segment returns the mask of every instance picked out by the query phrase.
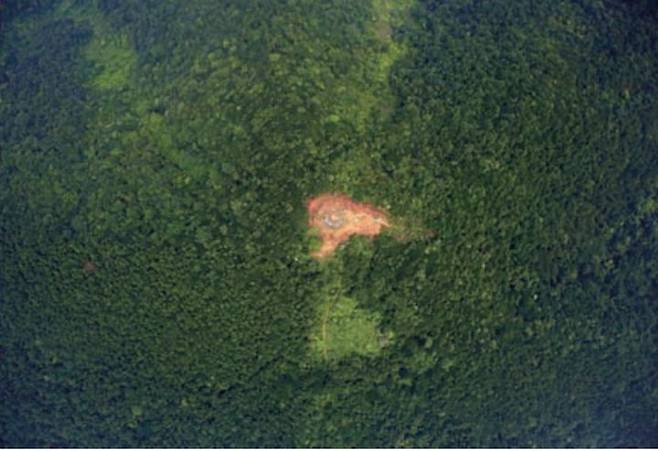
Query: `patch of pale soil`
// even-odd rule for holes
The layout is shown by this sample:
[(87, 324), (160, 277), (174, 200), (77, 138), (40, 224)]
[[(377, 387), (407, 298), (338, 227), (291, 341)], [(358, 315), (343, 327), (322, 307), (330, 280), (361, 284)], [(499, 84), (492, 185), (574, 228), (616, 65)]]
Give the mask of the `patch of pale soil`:
[(356, 202), (346, 195), (338, 194), (323, 194), (309, 200), (307, 206), (309, 217), (309, 226), (318, 230), (322, 243), (320, 249), (312, 253), (313, 257), (320, 259), (330, 256), (340, 244), (353, 235), (360, 235), (373, 237), (379, 234), (383, 228), (390, 225), (388, 215), (383, 211), (368, 204)]

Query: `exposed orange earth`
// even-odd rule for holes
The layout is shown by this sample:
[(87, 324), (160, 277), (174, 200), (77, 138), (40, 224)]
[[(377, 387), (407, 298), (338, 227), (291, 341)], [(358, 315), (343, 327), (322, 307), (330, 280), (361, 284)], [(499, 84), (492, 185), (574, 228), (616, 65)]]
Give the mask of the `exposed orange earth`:
[(353, 235), (360, 235), (373, 237), (379, 234), (383, 228), (390, 225), (388, 215), (383, 211), (368, 204), (356, 202), (346, 195), (338, 194), (323, 194), (309, 200), (307, 206), (309, 217), (309, 227), (318, 229), (322, 244), (319, 250), (312, 253), (313, 257), (320, 259), (330, 256), (341, 243)]

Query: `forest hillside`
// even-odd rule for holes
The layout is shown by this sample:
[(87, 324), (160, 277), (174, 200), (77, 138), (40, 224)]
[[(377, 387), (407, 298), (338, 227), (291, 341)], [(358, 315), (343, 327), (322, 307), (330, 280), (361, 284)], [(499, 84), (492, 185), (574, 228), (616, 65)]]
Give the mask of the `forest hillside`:
[[(587, 0), (0, 0), (0, 446), (15, 447), (658, 447), (658, 18), (651, 1)], [(312, 257), (319, 238), (309, 227), (306, 202), (323, 193), (336, 193), (381, 209), (394, 225), (375, 237), (353, 236), (325, 260)]]

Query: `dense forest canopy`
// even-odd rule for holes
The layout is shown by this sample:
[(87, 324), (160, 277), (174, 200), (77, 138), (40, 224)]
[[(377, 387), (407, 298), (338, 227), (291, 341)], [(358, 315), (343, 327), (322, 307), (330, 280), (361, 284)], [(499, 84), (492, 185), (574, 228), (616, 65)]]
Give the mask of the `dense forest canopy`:
[[(658, 446), (658, 20), (651, 1), (575, 0), (330, 0), (37, 0), (0, 2), (0, 444), (5, 446), (146, 447), (249, 447)], [(322, 192), (338, 192), (384, 208), (400, 227), (397, 234), (352, 238), (331, 258), (320, 262), (309, 255), (318, 240), (308, 231), (305, 201)]]

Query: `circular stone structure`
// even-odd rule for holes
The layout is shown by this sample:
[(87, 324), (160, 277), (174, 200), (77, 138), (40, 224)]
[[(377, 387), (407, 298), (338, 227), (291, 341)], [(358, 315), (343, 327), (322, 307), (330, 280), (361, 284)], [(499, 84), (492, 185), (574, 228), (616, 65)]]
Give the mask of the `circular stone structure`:
[(310, 199), (307, 203), (310, 227), (318, 230), (322, 243), (321, 247), (310, 255), (319, 259), (330, 256), (341, 243), (353, 235), (360, 235), (373, 237), (379, 234), (383, 228), (390, 225), (388, 215), (382, 210), (368, 204), (356, 202), (344, 194), (326, 193)]

